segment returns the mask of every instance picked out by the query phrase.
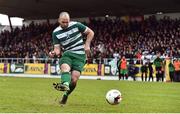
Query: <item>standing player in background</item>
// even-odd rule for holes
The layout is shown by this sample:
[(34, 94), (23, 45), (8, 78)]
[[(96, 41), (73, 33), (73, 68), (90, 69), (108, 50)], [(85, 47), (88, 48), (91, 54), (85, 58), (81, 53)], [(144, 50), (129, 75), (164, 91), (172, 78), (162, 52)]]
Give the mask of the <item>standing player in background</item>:
[[(68, 97), (73, 90), (75, 89), (77, 82), (77, 81), (79, 78), (82, 70), (85, 64), (86, 59), (86, 55), (89, 56), (90, 52), (90, 48), (91, 40), (92, 40), (94, 36), (94, 32), (91, 29), (79, 22), (76, 22), (70, 21), (70, 17), (68, 13), (66, 12), (61, 12), (59, 16), (58, 23), (59, 21), (59, 26), (53, 31), (52, 36), (54, 48), (54, 50), (49, 53), (50, 57), (58, 56), (62, 55), (60, 59), (60, 68), (62, 73), (61, 76), (61, 83), (53, 83), (54, 88), (57, 90), (61, 91), (65, 91), (65, 92), (62, 98), (59, 102), (61, 104), (66, 104)], [(87, 36), (86, 37), (85, 45), (84, 46), (83, 38), (83, 34)], [(63, 52), (62, 52), (60, 47), (64, 48), (63, 49)]]
[(157, 82), (158, 82), (162, 75), (161, 76), (162, 72), (163, 61), (160, 57), (160, 52), (159, 54), (158, 52), (157, 57), (154, 61), (154, 63), (156, 71), (156, 78)]
[(148, 66), (147, 65), (149, 64), (145, 63), (143, 65), (142, 63), (141, 70), (141, 78), (143, 82), (144, 80), (144, 75), (145, 77), (145, 81), (147, 81)]
[(128, 72), (127, 65), (127, 61), (125, 57), (126, 56), (122, 56), (122, 58), (120, 62), (120, 71), (121, 69), (120, 74), (121, 72), (120, 78), (120, 80), (122, 75), (123, 79), (123, 81), (125, 76), (126, 80), (128, 79)]
[(168, 66), (169, 67), (169, 71), (170, 81), (173, 82), (174, 80), (174, 74), (175, 68), (171, 59), (170, 62)]
[(149, 75), (149, 80), (148, 80), (149, 82), (151, 78), (152, 80), (153, 83), (153, 71), (154, 73), (153, 69), (152, 64), (149, 59), (148, 63)]
[(121, 79), (121, 68), (120, 64), (121, 62), (121, 58), (119, 58), (119, 60), (117, 62), (118, 76), (119, 80)]

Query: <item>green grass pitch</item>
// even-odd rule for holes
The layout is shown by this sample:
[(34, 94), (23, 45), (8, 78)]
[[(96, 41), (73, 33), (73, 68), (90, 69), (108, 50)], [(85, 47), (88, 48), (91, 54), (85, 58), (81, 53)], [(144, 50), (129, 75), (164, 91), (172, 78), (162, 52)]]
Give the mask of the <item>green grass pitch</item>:
[[(78, 113), (108, 113), (110, 112), (115, 113), (122, 112), (127, 113), (134, 112), (138, 113), (141, 112), (145, 113), (149, 112), (154, 113), (161, 112), (159, 113), (170, 112), (176, 113), (180, 112), (180, 83), (144, 82), (120, 81), (90, 80), (79, 80), (77, 87), (71, 95), (68, 100), (67, 105), (61, 107), (58, 103), (58, 99), (62, 96), (62, 92), (57, 91), (53, 89), (52, 84), (53, 82), (57, 82), (61, 79), (37, 78), (1, 77), (0, 78), (0, 112), (13, 112), (11, 113), (20, 112), (25, 113), (29, 112), (34, 113), (38, 112), (41, 113), (45, 112), (46, 113), (57, 113), (66, 112), (73, 113), (71, 112)], [(106, 102), (105, 98), (106, 92), (111, 89), (117, 89), (121, 91), (123, 97), (122, 102), (118, 105), (111, 105)]]

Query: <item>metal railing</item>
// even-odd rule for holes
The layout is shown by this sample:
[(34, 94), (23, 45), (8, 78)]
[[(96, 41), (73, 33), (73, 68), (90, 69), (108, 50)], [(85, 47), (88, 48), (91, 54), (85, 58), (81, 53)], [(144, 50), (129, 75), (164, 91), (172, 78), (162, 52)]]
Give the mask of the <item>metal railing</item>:
[[(59, 58), (50, 58), (46, 57), (48, 58), (0, 58), (0, 63), (53, 63), (58, 64), (59, 62)], [(91, 61), (88, 63), (105, 64), (109, 64), (109, 62), (113, 60), (117, 61), (120, 59), (118, 58), (114, 59), (116, 58), (90, 58), (89, 60)], [(137, 63), (138, 60), (136, 58), (130, 59), (128, 58), (126, 59), (128, 63), (133, 62), (134, 64), (138, 64)], [(139, 62), (141, 63), (143, 62), (144, 63), (148, 61), (147, 59), (144, 59)], [(154, 60), (150, 60), (151, 62)]]

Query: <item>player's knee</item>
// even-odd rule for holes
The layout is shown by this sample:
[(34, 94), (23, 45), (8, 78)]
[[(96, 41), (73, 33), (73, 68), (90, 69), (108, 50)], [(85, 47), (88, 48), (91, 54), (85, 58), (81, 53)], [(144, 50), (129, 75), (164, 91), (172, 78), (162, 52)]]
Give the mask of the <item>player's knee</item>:
[(62, 64), (61, 67), (61, 72), (69, 72), (70, 70), (70, 66), (67, 64)]

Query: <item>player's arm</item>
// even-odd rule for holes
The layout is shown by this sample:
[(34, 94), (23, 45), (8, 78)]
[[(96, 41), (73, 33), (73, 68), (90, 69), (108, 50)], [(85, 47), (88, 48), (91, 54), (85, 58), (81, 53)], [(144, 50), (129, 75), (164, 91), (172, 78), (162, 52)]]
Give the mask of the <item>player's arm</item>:
[(80, 31), (86, 35), (86, 38), (85, 47), (89, 48), (92, 40), (94, 36), (94, 34), (93, 30), (83, 24), (78, 22), (77, 25)]
[(92, 30), (88, 27), (83, 24), (78, 22), (77, 25), (79, 30), (86, 35), (85, 47), (84, 48), (86, 53), (89, 58), (90, 55), (90, 45), (92, 40), (94, 36), (94, 34), (93, 30)]
[(90, 51), (90, 45), (92, 40), (94, 36), (94, 33), (90, 28), (86, 27), (86, 29), (84, 33), (85, 35), (86, 33), (87, 37), (85, 44), (85, 51)]

